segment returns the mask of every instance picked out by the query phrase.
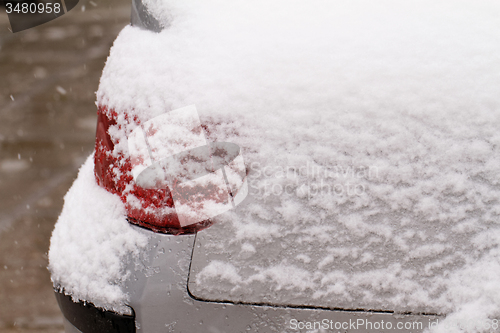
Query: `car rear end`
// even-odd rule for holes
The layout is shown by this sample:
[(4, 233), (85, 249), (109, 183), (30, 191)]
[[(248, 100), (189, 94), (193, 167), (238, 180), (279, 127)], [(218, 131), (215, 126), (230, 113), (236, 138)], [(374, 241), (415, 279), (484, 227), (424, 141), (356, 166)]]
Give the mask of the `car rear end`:
[[(498, 26), (493, 3), (408, 2), (256, 1), (212, 1), (134, 0), (131, 26), (125, 27), (112, 48), (97, 92), (98, 120), (95, 151), (82, 168), (69, 193), (51, 241), (50, 268), (58, 300), (67, 321), (67, 331), (96, 332), (338, 332), (460, 332), (460, 326), (473, 333), (498, 329), (498, 253), (500, 112), (498, 69)], [(190, 185), (191, 192), (183, 184), (207, 177), (210, 186)], [(172, 168), (181, 169), (182, 177), (172, 177)], [(151, 179), (140, 178), (149, 169)]]

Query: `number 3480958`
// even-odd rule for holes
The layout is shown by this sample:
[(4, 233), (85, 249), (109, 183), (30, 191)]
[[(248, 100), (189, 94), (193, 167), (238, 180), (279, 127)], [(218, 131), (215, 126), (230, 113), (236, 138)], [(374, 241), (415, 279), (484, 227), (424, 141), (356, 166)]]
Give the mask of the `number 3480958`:
[(7, 14), (13, 13), (17, 13), (21, 14), (22, 13), (26, 14), (29, 13), (33, 14), (40, 13), (38, 14), (47, 13), (55, 13), (57, 14), (61, 12), (61, 3), (37, 3), (39, 4), (33, 3), (16, 3), (6, 2), (5, 5)]

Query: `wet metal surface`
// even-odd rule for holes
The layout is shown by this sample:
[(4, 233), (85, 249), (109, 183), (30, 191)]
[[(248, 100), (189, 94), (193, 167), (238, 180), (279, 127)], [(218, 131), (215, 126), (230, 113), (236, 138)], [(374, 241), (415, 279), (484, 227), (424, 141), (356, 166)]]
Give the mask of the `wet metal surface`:
[(47, 266), (47, 254), (51, 232), (62, 207), (63, 197), (75, 177), (79, 166), (93, 149), (96, 120), (95, 93), (103, 66), (113, 41), (118, 33), (130, 20), (130, 1), (106, 0), (96, 1), (80, 1), (77, 7), (64, 16), (40, 26), (14, 34), (8, 30), (9, 24), (4, 7), (0, 8), (0, 332), (63, 332), (63, 321), (53, 293)]

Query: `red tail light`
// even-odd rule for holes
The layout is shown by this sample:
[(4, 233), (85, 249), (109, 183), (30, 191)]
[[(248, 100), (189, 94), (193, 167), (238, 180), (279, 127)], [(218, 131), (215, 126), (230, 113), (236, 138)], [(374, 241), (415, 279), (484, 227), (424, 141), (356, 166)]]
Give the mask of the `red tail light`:
[[(155, 189), (147, 189), (137, 186), (132, 175), (132, 165), (129, 157), (114, 152), (115, 144), (109, 134), (109, 127), (117, 124), (118, 113), (105, 107), (99, 107), (95, 149), (95, 176), (98, 184), (110, 192), (120, 196), (126, 207), (129, 222), (159, 232), (173, 234), (179, 234), (194, 233), (209, 226), (213, 223), (208, 220), (182, 227), (174, 209), (174, 202), (169, 188)], [(138, 124), (138, 119), (128, 119), (132, 121)]]

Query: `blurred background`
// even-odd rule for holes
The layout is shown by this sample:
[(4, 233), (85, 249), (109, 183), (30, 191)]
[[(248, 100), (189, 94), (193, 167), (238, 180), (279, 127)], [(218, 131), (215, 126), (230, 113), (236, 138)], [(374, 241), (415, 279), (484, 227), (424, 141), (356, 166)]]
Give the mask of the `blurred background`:
[(4, 7), (0, 8), (0, 332), (63, 332), (62, 316), (55, 300), (48, 270), (47, 254), (52, 230), (62, 208), (63, 197), (75, 178), (79, 167), (93, 149), (96, 123), (95, 91), (98, 87), (99, 78), (111, 46), (118, 33), (130, 21), (130, 1), (120, 0), (80, 0), (78, 6), (63, 16), (42, 25), (16, 33), (9, 32), (10, 25)]

